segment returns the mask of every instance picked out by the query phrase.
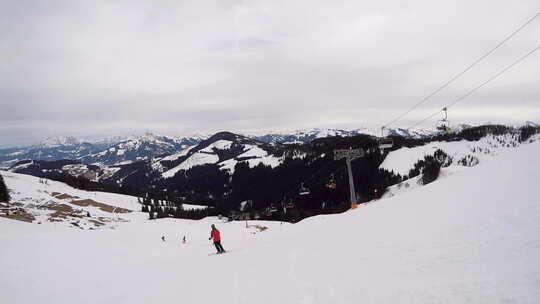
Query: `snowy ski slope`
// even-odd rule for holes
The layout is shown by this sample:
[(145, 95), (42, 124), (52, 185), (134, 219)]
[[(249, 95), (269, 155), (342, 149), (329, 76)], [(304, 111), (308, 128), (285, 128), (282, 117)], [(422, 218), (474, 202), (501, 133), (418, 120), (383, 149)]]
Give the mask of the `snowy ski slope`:
[[(243, 222), (223, 223), (214, 218), (195, 221), (169, 219), (150, 221), (143, 220), (124, 223), (116, 229), (85, 231), (24, 223), (0, 218), (0, 303), (294, 303), (538, 303), (540, 296), (540, 202), (537, 189), (540, 178), (540, 141), (512, 149), (501, 150), (493, 159), (466, 170), (457, 171), (434, 183), (367, 204), (345, 214), (311, 217), (295, 225), (263, 222)], [(209, 227), (213, 222), (222, 232), (223, 246), (231, 253), (209, 256), (214, 250), (208, 240)], [(180, 244), (180, 238), (185, 235), (188, 244)]]

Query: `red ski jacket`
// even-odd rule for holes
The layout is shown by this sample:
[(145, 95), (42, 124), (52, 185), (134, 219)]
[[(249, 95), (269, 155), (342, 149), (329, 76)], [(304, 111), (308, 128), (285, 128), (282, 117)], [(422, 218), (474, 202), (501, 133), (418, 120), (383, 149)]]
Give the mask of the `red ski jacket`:
[(211, 232), (211, 237), (214, 242), (219, 242), (220, 240), (220, 234), (219, 230), (215, 229), (214, 228)]

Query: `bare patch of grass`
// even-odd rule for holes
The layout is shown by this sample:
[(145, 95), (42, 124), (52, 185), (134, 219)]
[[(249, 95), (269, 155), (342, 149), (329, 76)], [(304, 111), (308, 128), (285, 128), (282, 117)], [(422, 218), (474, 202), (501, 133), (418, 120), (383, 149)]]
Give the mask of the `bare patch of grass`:
[(90, 206), (94, 207), (98, 207), (101, 211), (112, 213), (114, 209), (114, 213), (131, 213), (132, 211), (124, 208), (116, 207), (102, 203), (89, 199), (84, 199), (82, 200), (77, 200), (71, 201), (71, 204), (84, 207)]
[(83, 216), (81, 215), (82, 211), (73, 209), (72, 207), (66, 204), (61, 204), (53, 203), (48, 205), (47, 204), (47, 209), (51, 210), (56, 212), (49, 215), (49, 219), (48, 220), (52, 222), (55, 221), (63, 221), (61, 220), (66, 219), (69, 217), (73, 217), (82, 218)]
[(6, 218), (20, 221), (32, 223), (35, 219), (33, 215), (29, 213), (25, 212), (27, 211), (21, 208), (16, 208), (18, 209), (10, 209), (9, 211), (3, 212), (0, 216)]
[(66, 199), (77, 199), (80, 197), (74, 196), (72, 196), (68, 194), (63, 193), (53, 192), (51, 195), (57, 199), (65, 200)]

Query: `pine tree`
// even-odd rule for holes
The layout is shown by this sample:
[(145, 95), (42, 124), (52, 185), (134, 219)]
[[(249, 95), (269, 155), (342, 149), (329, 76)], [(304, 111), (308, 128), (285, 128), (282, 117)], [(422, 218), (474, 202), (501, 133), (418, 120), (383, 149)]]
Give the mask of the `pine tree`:
[(425, 185), (434, 181), (438, 178), (440, 172), (441, 164), (432, 156), (426, 156), (425, 159), (425, 163), (424, 167), (422, 171), (422, 184)]
[(9, 202), (10, 198), (9, 192), (5, 183), (3, 179), (2, 175), (0, 175), (0, 202)]

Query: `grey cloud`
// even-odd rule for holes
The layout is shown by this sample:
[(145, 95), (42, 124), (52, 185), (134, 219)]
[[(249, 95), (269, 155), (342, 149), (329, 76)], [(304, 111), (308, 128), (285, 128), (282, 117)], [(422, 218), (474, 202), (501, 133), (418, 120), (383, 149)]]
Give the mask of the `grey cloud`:
[[(0, 9), (0, 146), (28, 143), (50, 135), (113, 135), (150, 130), (174, 133), (223, 130), (242, 130), (334, 125), (379, 126), (400, 114), (492, 47), (538, 10), (536, 1), (528, 0), (517, 3), (461, 0), (444, 3), (422, 0), (402, 1), (394, 0), (383, 3), (350, 1), (220, 1), (215, 3), (196, 1), (53, 1), (3, 1)], [(524, 119), (540, 121), (539, 106), (540, 53), (534, 55), (451, 110), (452, 121), (475, 123), (492, 119), (508, 122), (518, 122)], [(540, 43), (540, 19), (535, 21), (486, 60), (435, 97), (423, 107), (404, 118), (398, 125), (407, 126), (458, 97)]]

